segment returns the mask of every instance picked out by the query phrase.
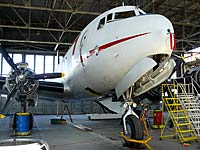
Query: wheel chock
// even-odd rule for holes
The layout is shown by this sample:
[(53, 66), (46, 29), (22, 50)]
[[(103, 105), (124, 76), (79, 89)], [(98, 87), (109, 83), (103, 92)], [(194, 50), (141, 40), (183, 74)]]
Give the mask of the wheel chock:
[(51, 124), (67, 124), (66, 120), (64, 119), (60, 119), (54, 118), (56, 119), (51, 119)]
[(146, 139), (142, 140), (138, 140), (132, 139), (126, 136), (126, 134), (125, 136), (123, 132), (120, 132), (120, 134), (126, 141), (130, 142), (143, 144), (150, 150), (152, 150), (152, 147), (146, 142), (148, 142), (153, 138), (151, 136), (147, 136)]

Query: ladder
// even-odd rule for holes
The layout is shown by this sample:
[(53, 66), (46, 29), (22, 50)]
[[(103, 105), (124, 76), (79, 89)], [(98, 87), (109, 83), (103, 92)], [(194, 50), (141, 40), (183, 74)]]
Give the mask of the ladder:
[(196, 98), (196, 94), (194, 93), (198, 93), (198, 92), (193, 85), (193, 80), (190, 80), (192, 81), (188, 84), (185, 84), (185, 81), (184, 84), (180, 84), (179, 88), (183, 89), (177, 91), (183, 91), (178, 93), (177, 92), (177, 97), (180, 99), (183, 106), (186, 111), (187, 114), (196, 132), (199, 137), (200, 135), (200, 105)]
[[(163, 84), (162, 87), (162, 110), (166, 109), (168, 113), (168, 116), (165, 123), (163, 128), (161, 130), (161, 134), (160, 139), (168, 138), (171, 137), (176, 138), (177, 136), (181, 143), (188, 142), (188, 141), (197, 140), (197, 135), (195, 130), (192, 124), (191, 124), (189, 116), (188, 116), (184, 106), (182, 103), (183, 101), (176, 95), (181, 91), (179, 90), (184, 90), (182, 87), (181, 89), (179, 84)], [(174, 129), (174, 130), (171, 134), (165, 135), (163, 134), (166, 134), (166, 126), (170, 118), (173, 123)]]

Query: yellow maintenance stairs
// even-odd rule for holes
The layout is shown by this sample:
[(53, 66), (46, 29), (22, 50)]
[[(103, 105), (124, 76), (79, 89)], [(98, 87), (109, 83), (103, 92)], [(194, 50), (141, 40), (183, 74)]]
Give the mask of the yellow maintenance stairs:
[[(184, 101), (178, 96), (180, 92), (187, 100), (187, 93), (183, 87), (183, 85), (179, 83), (175, 84), (163, 84), (162, 87), (162, 106), (163, 114), (166, 109), (168, 113), (168, 116), (165, 122), (164, 126), (161, 130), (161, 134), (160, 139), (169, 138), (174, 137), (172, 138), (177, 138), (179, 139), (181, 143), (183, 143), (194, 140), (197, 140), (197, 135), (193, 125), (191, 122), (186, 110), (183, 104)], [(173, 127), (174, 125), (173, 131), (169, 132), (170, 131), (165, 129), (170, 118), (173, 123)]]
[(182, 94), (179, 94), (178, 96), (181, 101), (183, 106), (186, 111), (187, 115), (190, 119), (190, 121), (192, 124), (198, 136), (200, 136), (200, 105), (196, 98), (197, 97), (193, 94), (189, 94), (186, 96)]
[[(183, 83), (184, 84), (179, 84), (183, 92), (181, 94), (180, 89), (177, 95), (178, 99), (179, 97), (181, 101), (183, 106), (186, 111), (187, 114), (190, 119), (191, 123), (192, 123), (195, 130), (199, 138), (200, 134), (200, 101), (198, 99), (199, 92), (200, 86), (194, 79), (190, 77), (190, 79), (191, 80), (187, 81), (189, 79), (184, 78)], [(176, 80), (175, 82), (177, 83)]]

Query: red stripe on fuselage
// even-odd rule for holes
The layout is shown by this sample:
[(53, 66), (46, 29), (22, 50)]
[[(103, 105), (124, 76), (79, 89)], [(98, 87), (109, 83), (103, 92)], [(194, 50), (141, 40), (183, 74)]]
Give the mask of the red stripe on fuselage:
[(118, 40), (108, 43), (99, 47), (99, 51), (101, 51), (110, 47), (118, 44), (129, 40), (134, 38), (148, 34), (150, 33), (148, 32), (149, 33), (145, 33), (132, 36), (128, 37)]
[(103, 51), (103, 50), (113, 46), (121, 43), (129, 40), (135, 38), (145, 35), (151, 33), (149, 32), (145, 33), (139, 34), (132, 36), (128, 37), (114, 41), (103, 45), (99, 47), (89, 51), (90, 55), (90, 56), (95, 53), (95, 50), (98, 49), (98, 51)]
[(173, 50), (176, 50), (176, 35), (174, 33), (174, 45)]

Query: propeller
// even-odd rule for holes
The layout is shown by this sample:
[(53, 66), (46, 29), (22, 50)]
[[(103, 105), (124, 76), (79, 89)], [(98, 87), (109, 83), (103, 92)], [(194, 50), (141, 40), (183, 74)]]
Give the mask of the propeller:
[(35, 94), (38, 88), (39, 83), (38, 80), (41, 79), (50, 79), (64, 77), (64, 74), (62, 73), (53, 73), (35, 74), (30, 68), (26, 67), (29, 65), (26, 63), (21, 63), (15, 64), (14, 62), (5, 49), (1, 45), (0, 48), (0, 52), (1, 52), (3, 57), (11, 67), (12, 69), (7, 78), (6, 79), (6, 84), (8, 91), (7, 99), (5, 104), (3, 107), (2, 112), (3, 114), (7, 114), (9, 110), (11, 104), (16, 96), (25, 95), (28, 97), (29, 95), (29, 97)]
[(14, 99), (15, 93), (16, 95), (18, 85), (16, 83), (15, 85), (11, 92), (7, 95), (7, 99), (5, 104), (4, 105), (3, 109), (2, 110), (2, 114), (8, 114), (10, 106), (12, 103)]
[(0, 51), (2, 54), (2, 55), (7, 62), (18, 75), (19, 73), (19, 71), (16, 65), (13, 61), (12, 59), (6, 51), (5, 48), (4, 49), (1, 45), (0, 47)]
[(30, 76), (27, 77), (27, 79), (32, 79), (36, 80), (43, 79), (50, 79), (64, 77), (64, 73), (46, 73), (44, 74), (34, 74)]

